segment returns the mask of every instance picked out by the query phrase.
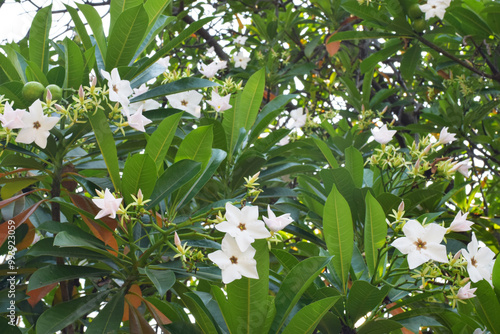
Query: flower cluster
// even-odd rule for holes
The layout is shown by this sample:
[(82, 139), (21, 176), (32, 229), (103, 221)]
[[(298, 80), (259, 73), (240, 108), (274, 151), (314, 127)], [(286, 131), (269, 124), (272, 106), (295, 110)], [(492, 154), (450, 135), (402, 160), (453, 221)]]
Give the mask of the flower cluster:
[[(226, 209), (226, 220), (217, 224), (215, 228), (220, 231), (226, 233), (221, 244), (221, 250), (208, 254), (208, 258), (216, 264), (222, 270), (222, 279), (223, 283), (227, 284), (243, 276), (258, 279), (257, 264), (254, 258), (256, 251), (251, 244), (257, 239), (263, 239), (271, 237), (271, 233), (267, 230), (263, 221), (258, 219), (259, 213), (258, 207), (254, 206), (245, 206), (241, 210), (228, 202), (225, 207)], [(269, 217), (262, 217), (267, 225), (273, 232), (281, 230), (287, 225), (292, 222), (290, 215), (286, 214), (277, 218), (268, 205), (268, 213)]]

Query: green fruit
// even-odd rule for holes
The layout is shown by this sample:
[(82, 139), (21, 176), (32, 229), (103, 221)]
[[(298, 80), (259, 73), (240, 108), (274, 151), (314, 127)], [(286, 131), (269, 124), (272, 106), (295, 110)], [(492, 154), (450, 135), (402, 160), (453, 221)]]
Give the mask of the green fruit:
[(42, 96), (44, 92), (44, 87), (41, 83), (32, 81), (31, 82), (27, 82), (23, 87), (22, 89), (22, 93), (23, 97), (28, 104), (30, 104), (34, 102), (34, 101), (38, 99), (42, 99)]
[(413, 20), (420, 18), (423, 16), (423, 12), (422, 12), (418, 3), (414, 3), (409, 7), (408, 12), (409, 17)]
[(44, 100), (46, 100), (47, 92), (49, 89), (52, 95), (52, 101), (60, 101), (62, 98), (62, 88), (54, 84), (49, 84), (44, 90), (43, 96)]
[(413, 28), (416, 32), (420, 33), (424, 31), (427, 27), (427, 23), (424, 19), (420, 18), (421, 19), (416, 19), (413, 23)]

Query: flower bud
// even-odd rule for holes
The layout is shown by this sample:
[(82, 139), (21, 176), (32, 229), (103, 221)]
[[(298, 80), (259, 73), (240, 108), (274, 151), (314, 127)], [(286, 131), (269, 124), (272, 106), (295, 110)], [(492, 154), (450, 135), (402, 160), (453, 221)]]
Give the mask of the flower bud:
[(50, 90), (51, 89), (46, 89), (46, 103), (49, 104), (51, 103), (52, 98), (52, 94)]
[(82, 85), (81, 84), (78, 91), (78, 95), (79, 97), (81, 102), (83, 103), (85, 96), (84, 90)]

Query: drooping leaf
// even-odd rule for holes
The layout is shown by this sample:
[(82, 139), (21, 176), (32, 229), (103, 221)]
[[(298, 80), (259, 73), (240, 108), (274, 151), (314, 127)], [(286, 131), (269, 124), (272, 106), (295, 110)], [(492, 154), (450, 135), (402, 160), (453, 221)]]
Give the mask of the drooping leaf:
[(47, 266), (40, 268), (31, 275), (28, 286), (28, 291), (57, 282), (73, 279), (87, 277), (95, 277), (109, 274), (109, 271), (107, 270), (84, 266), (56, 265), (47, 265)]
[[(366, 261), (371, 275), (374, 275), (378, 268), (377, 265), (377, 258), (378, 258), (380, 249), (384, 246), (387, 234), (387, 225), (384, 212), (381, 206), (375, 198), (368, 192), (365, 199), (366, 204), (364, 237), (365, 253)], [(384, 263), (378, 263), (379, 267)]]

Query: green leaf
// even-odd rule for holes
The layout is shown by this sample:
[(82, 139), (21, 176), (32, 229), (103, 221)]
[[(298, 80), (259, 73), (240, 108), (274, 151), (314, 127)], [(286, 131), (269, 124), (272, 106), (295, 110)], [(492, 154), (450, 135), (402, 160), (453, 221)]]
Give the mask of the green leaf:
[(109, 126), (107, 118), (102, 110), (98, 109), (89, 111), (87, 115), (93, 129), (95, 137), (109, 173), (111, 180), (116, 191), (120, 191), (120, 178), (119, 171), (118, 156), (113, 135)]
[(163, 164), (164, 159), (167, 153), (171, 143), (174, 137), (177, 127), (183, 113), (177, 113), (166, 118), (160, 123), (149, 139), (144, 152), (152, 158), (156, 165), (156, 169), (159, 170)]
[(136, 196), (140, 188), (145, 199), (148, 199), (153, 191), (157, 178), (156, 167), (152, 158), (146, 154), (135, 154), (127, 159), (123, 171), (122, 179), (123, 181), (123, 186), (122, 193), (127, 204), (133, 203), (132, 195)]
[(363, 170), (364, 164), (362, 155), (355, 147), (351, 146), (345, 150), (345, 167), (350, 173), (356, 187), (361, 188), (363, 183)]
[(32, 23), (29, 34), (29, 59), (34, 62), (43, 73), (47, 73), (49, 62), (49, 32), (51, 27), (52, 17), (52, 4), (37, 11)]
[[(379, 254), (379, 250), (381, 250), (385, 244), (387, 233), (387, 226), (385, 214), (383, 209), (376, 199), (368, 192), (365, 199), (366, 206), (365, 217), (364, 237), (365, 253), (365, 257), (370, 274), (374, 276), (377, 269), (377, 259)], [(379, 263), (379, 269), (384, 263)]]
[(55, 333), (71, 324), (85, 315), (99, 308), (100, 304), (108, 294), (105, 292), (103, 293), (97, 293), (82, 297), (66, 302), (58, 304), (48, 309), (41, 314), (36, 323), (36, 333)]
[(328, 43), (336, 41), (349, 40), (372, 39), (377, 39), (381, 38), (388, 39), (395, 38), (401, 36), (398, 34), (393, 34), (388, 32), (382, 31), (342, 31), (334, 34), (328, 39)]
[(122, 66), (127, 66), (132, 59), (145, 34), (149, 19), (144, 7), (141, 5), (128, 9), (121, 13), (111, 31), (108, 41), (107, 53), (105, 59), (106, 69), (110, 70)]
[(40, 268), (31, 275), (28, 286), (28, 291), (29, 291), (54, 283), (71, 279), (74, 279), (86, 277), (95, 277), (109, 274), (108, 270), (94, 268), (90, 267), (82, 266), (56, 265), (48, 265)]
[(39, 82), (43, 85), (46, 86), (49, 84), (47, 79), (45, 75), (39, 67), (38, 69), (37, 64), (36, 64), (32, 61), (27, 61), (28, 68), (27, 66), (26, 71), (27, 78), (31, 81), (35, 81)]
[(495, 110), (496, 107), (500, 104), (500, 100), (493, 100), (477, 108), (473, 108), (466, 113), (464, 121), (464, 125), (469, 126), (477, 122), (481, 121), (491, 113)]
[(366, 73), (372, 70), (377, 64), (386, 60), (395, 53), (401, 49), (403, 45), (401, 41), (397, 39), (393, 39), (395, 40), (390, 40), (386, 42), (383, 49), (372, 54), (370, 56), (363, 60), (360, 66), (362, 73)]
[(170, 270), (158, 270), (146, 268), (144, 270), (146, 274), (153, 283), (158, 291), (160, 297), (165, 296), (166, 292), (175, 284), (176, 278), (174, 272)]
[(112, 31), (115, 24), (119, 19), (119, 16), (125, 11), (129, 9), (137, 6), (143, 4), (143, 0), (113, 0), (110, 4), (110, 10), (109, 8), (110, 18), (110, 24), (109, 31)]
[(186, 91), (199, 89), (209, 87), (221, 86), (216, 83), (209, 80), (199, 78), (191, 77), (187, 78), (182, 78), (176, 81), (159, 86), (147, 91), (147, 92), (131, 99), (130, 102), (136, 102), (148, 99), (159, 97), (163, 97), (166, 95), (174, 94)]
[(351, 0), (346, 2), (342, 3), (341, 7), (343, 7), (347, 12), (359, 17), (368, 22), (382, 26), (389, 24), (391, 22), (388, 16), (382, 13), (382, 11), (377, 8), (370, 5), (368, 6)]
[(399, 329), (403, 326), (397, 322), (387, 319), (376, 319), (366, 323), (359, 329), (358, 334), (380, 334), (393, 333), (392, 331)]
[(413, 79), (414, 72), (421, 61), (421, 48), (419, 44), (415, 44), (406, 50), (402, 57), (400, 70), (402, 75), (404, 79), (411, 82)]
[(178, 202), (177, 209), (190, 202), (191, 200), (203, 187), (212, 177), (222, 162), (226, 158), (227, 152), (217, 149), (212, 149), (212, 155), (205, 168), (201, 173), (190, 186), (190, 188), (185, 191), (180, 190), (180, 194), (184, 194), (184, 197)]
[(64, 83), (63, 88), (69, 88), (78, 89), (82, 83), (83, 76), (84, 70), (84, 63), (81, 51), (77, 44), (68, 38), (64, 38), (64, 44), (66, 49), (65, 52), (65, 79)]
[(201, 163), (189, 160), (181, 160), (171, 166), (161, 175), (157, 181), (151, 197), (151, 201), (147, 205), (147, 210), (153, 207), (176, 190), (196, 176), (201, 169)]
[(102, 21), (100, 16), (96, 9), (93, 6), (85, 4), (80, 4), (76, 3), (76, 4), (80, 10), (84, 15), (93, 33), (94, 38), (96, 42), (99, 53), (101, 55), (102, 59), (106, 59), (106, 53), (107, 49), (106, 42), (106, 38), (104, 33)]
[(264, 106), (261, 111), (258, 115), (252, 128), (249, 137), (249, 142), (253, 143), (258, 137), (268, 126), (274, 119), (275, 121), (277, 117), (282, 111), (282, 110), (291, 99), (292, 99), (298, 96), (290, 94), (291, 95), (280, 95), (275, 98)]
[(4, 97), (8, 99), (13, 102), (14, 102), (14, 107), (17, 108), (26, 108), (26, 107), (22, 93), (23, 83), (14, 81), (12, 82), (7, 82), (1, 85), (0, 86), (0, 95), (4, 95)]
[(275, 300), (276, 316), (271, 327), (271, 332), (278, 333), (284, 325), (287, 318), (303, 294), (314, 280), (316, 279), (323, 269), (332, 259), (332, 257), (311, 257), (304, 260), (294, 267), (284, 279), (276, 296)]
[(467, 34), (476, 35), (482, 37), (486, 37), (494, 33), (492, 31), (490, 28), (480, 15), (469, 9), (459, 6), (455, 6), (452, 10), (448, 11), (447, 15), (451, 15), (460, 21), (460, 29), (463, 29)]
[[(214, 19), (214, 17), (207, 17), (196, 21), (184, 29), (178, 36), (174, 38), (169, 42), (161, 49), (156, 51), (154, 55), (148, 60), (144, 62), (144, 63), (137, 72), (136, 75), (138, 75), (144, 71), (150, 66), (161, 58), (165, 57), (169, 52), (182, 42), (193, 34), (204, 25)], [(132, 99), (131, 102), (135, 102)]]
[(75, 26), (75, 29), (86, 51), (93, 47), (92, 42), (81, 19), (78, 14), (78, 11), (74, 8), (65, 4), (66, 9), (70, 15)]
[(490, 285), (486, 280), (482, 280), (478, 282), (473, 284), (473, 287), (478, 287), (475, 293), (476, 297), (473, 301), (478, 315), (482, 321), (491, 332), (493, 334), (500, 333), (500, 304), (498, 299), (494, 291)]
[(492, 281), (494, 288), (495, 291), (497, 295), (500, 299), (500, 260), (495, 260), (495, 262), (492, 273)]
[(342, 282), (343, 291), (346, 292), (346, 287), (348, 279), (350, 265), (353, 252), (354, 242), (353, 222), (349, 205), (334, 184), (325, 204), (323, 216), (323, 229), (325, 240), (329, 253), (334, 256), (332, 263), (334, 270)]
[(7, 55), (7, 57), (11, 62), (11, 63), (21, 79), (22, 82), (25, 83), (27, 82), (26, 74), (26, 70), (27, 64), (25, 58), (15, 50), (13, 48), (3, 45), (5, 46), (1, 46)]
[(382, 289), (380, 290), (366, 281), (358, 280), (353, 283), (348, 296), (346, 306), (347, 314), (350, 319), (352, 324), (356, 323), (357, 320), (364, 316), (370, 311), (379, 305), (383, 300), (387, 293), (387, 289)]
[(149, 0), (145, 2), (144, 7), (148, 15), (149, 19), (149, 24), (146, 31), (151, 32), (149, 31), (154, 30), (154, 27), (157, 22), (162, 14), (170, 3), (172, 1), (168, 0)]
[(286, 327), (282, 333), (285, 334), (296, 334), (294, 333), (308, 334), (313, 333), (316, 327), (323, 317), (329, 310), (336, 303), (340, 296), (335, 296), (322, 299), (309, 304), (301, 309), (294, 316)]
[(188, 292), (181, 295), (182, 300), (193, 315), (195, 317), (197, 325), (199, 326), (203, 333), (208, 334), (216, 334), (221, 332), (213, 317), (199, 296), (192, 292)]
[(6, 57), (3, 53), (0, 53), (0, 67), (10, 81), (20, 81), (21, 79), (10, 59)]
[(224, 112), (224, 118), (222, 123), (228, 140), (228, 149), (230, 160), (238, 138), (239, 137), (240, 129), (250, 130), (254, 123), (261, 105), (265, 84), (265, 68), (262, 69), (254, 73), (247, 82), (242, 92), (238, 93), (232, 105), (232, 108)]
[(42, 256), (65, 257), (71, 257), (85, 259), (103, 259), (107, 258), (106, 256), (97, 252), (83, 248), (79, 247), (58, 247), (53, 245), (54, 238), (45, 238), (40, 240), (32, 246), (30, 248), (27, 254), (31, 256)]
[[(266, 316), (268, 313), (268, 305), (267, 298), (269, 287), (269, 253), (266, 240), (259, 239), (255, 241), (252, 245), (256, 250), (256, 254), (254, 257), (257, 263), (257, 268), (259, 279), (254, 279), (243, 277), (230, 283), (227, 285), (228, 307), (230, 311), (231, 320), (228, 322), (224, 314), (230, 333), (244, 333), (253, 334), (260, 333), (265, 322)], [(225, 307), (221, 307), (222, 312)]]
[(177, 162), (181, 160), (188, 159), (196, 161), (201, 163), (203, 168), (205, 167), (211, 157), (212, 151), (213, 133), (212, 126), (200, 126), (189, 133), (182, 141), (176, 154), (174, 162)]
[(328, 146), (323, 140), (317, 138), (313, 138), (315, 143), (321, 151), (325, 157), (332, 168), (337, 168), (340, 166), (339, 165), (333, 154), (331, 149)]
[(120, 291), (116, 294), (113, 297), (98, 314), (92, 321), (87, 328), (85, 332), (87, 334), (104, 334), (113, 333), (117, 331), (120, 326), (121, 321), (123, 316), (124, 308), (124, 294), (121, 288)]

